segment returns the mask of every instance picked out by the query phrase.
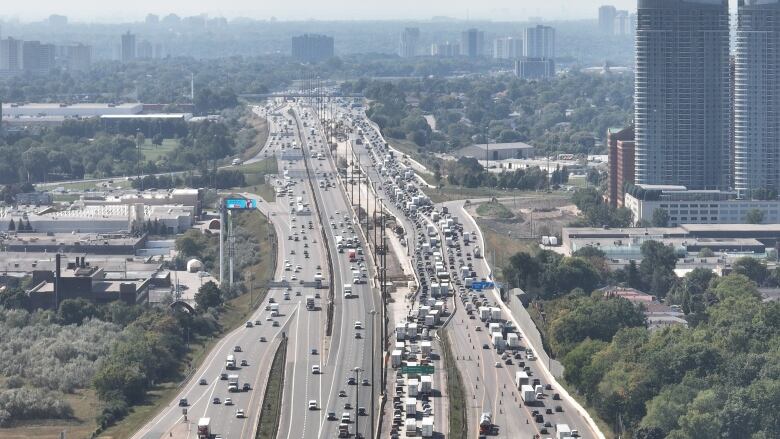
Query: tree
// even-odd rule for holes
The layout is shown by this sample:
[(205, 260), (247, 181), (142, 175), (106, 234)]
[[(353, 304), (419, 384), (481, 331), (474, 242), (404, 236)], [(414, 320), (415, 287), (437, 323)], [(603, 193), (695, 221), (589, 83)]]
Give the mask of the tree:
[(199, 310), (205, 311), (210, 308), (218, 307), (223, 303), (222, 292), (218, 286), (212, 281), (210, 281), (201, 286), (195, 296), (195, 300)]
[(765, 215), (764, 211), (757, 209), (752, 209), (746, 212), (745, 219), (746, 223), (751, 224), (759, 224), (763, 223)]
[(136, 403), (143, 400), (145, 393), (147, 382), (138, 364), (133, 362), (126, 362), (112, 357), (104, 360), (94, 377), (93, 384), (100, 398), (105, 401), (115, 400), (120, 397), (130, 403)]
[(83, 298), (78, 298), (74, 299), (66, 299), (61, 302), (57, 311), (57, 319), (64, 325), (68, 325), (72, 324), (81, 325), (84, 319), (93, 317), (97, 314), (97, 310), (94, 304)]
[(669, 223), (670, 217), (668, 213), (665, 209), (660, 208), (656, 208), (653, 212), (652, 216), (652, 220), (651, 222), (654, 227), (668, 227)]
[(764, 263), (753, 257), (746, 256), (737, 259), (732, 266), (734, 273), (741, 274), (745, 276), (760, 286), (764, 285), (769, 275), (768, 269)]
[(645, 241), (641, 246), (641, 251), (643, 258), (639, 268), (643, 286), (649, 292), (662, 297), (666, 295), (676, 277), (673, 271), (676, 266), (677, 258), (673, 247), (665, 245), (657, 241)]

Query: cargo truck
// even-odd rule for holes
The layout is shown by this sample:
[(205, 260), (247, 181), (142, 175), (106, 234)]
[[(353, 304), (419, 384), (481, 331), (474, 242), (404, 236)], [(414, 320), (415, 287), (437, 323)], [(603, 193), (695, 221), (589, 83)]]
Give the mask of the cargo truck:
[[(412, 417), (413, 419), (416, 415), (416, 410), (417, 402), (416, 398), (407, 398), (405, 404), (405, 409), (407, 417)], [(415, 386), (416, 388), (416, 384), (415, 382)]]
[(493, 429), (492, 416), (490, 412), (483, 412), (480, 417), (479, 426), (479, 431), (480, 435), (487, 435), (492, 433)]
[(515, 378), (516, 388), (521, 389), (523, 385), (528, 385), (530, 379), (528, 373), (524, 371), (516, 371)]
[(312, 295), (306, 297), (306, 306), (307, 310), (314, 310), (315, 308), (315, 300), (314, 296), (310, 296)]
[(408, 437), (412, 437), (416, 436), (416, 420), (414, 419), (407, 419), (405, 422), (405, 428), (406, 436)]
[(572, 437), (572, 432), (570, 428), (567, 424), (556, 424), (556, 439), (562, 439)]
[(197, 439), (211, 439), (210, 418), (200, 418), (198, 422), (197, 433)]
[(352, 284), (344, 284), (343, 287), (344, 294), (344, 298), (351, 298), (352, 296)]
[(354, 249), (350, 249), (348, 252), (348, 256), (349, 262), (355, 262), (356, 260), (356, 250)]
[(402, 362), (402, 351), (397, 349), (392, 352), (391, 357), (391, 365), (393, 368), (397, 368), (401, 366)]
[(227, 356), (226, 361), (225, 368), (228, 370), (232, 370), (236, 368), (236, 363), (235, 356), (231, 354)]
[(529, 385), (522, 385), (520, 389), (521, 397), (526, 405), (533, 405), (536, 401), (536, 394), (533, 387)]
[(432, 416), (430, 417), (423, 418), (421, 428), (421, 437), (428, 438), (433, 437), (434, 418)]
[(424, 375), (421, 376), (418, 388), (418, 393), (425, 395), (430, 395), (432, 391), (432, 375)]
[(478, 246), (474, 248), (473, 256), (478, 259), (482, 257), (481, 251), (479, 247)]

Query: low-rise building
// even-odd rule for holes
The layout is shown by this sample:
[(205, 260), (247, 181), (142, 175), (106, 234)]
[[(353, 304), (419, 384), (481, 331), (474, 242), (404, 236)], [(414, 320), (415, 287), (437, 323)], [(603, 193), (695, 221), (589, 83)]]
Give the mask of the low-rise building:
[(481, 161), (486, 160), (496, 161), (503, 160), (528, 158), (534, 155), (534, 146), (521, 142), (512, 142), (509, 143), (477, 144), (462, 148), (456, 151), (454, 155), (460, 157), (471, 157)]

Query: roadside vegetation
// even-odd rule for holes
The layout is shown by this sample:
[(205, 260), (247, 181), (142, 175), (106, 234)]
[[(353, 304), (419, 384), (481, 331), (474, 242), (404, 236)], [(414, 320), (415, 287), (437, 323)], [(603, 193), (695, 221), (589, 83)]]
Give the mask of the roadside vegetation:
[(480, 216), (489, 218), (493, 219), (497, 219), (506, 220), (514, 218), (515, 216), (505, 205), (500, 202), (494, 200), (489, 202), (482, 203), (477, 207), (476, 212)]
[(278, 432), (281, 415), (282, 401), (284, 389), (284, 382), (287, 346), (287, 338), (283, 338), (274, 356), (269, 374), (265, 392), (262, 403), (262, 407), (258, 421), (258, 427), (256, 435), (256, 439), (272, 439), (276, 438)]

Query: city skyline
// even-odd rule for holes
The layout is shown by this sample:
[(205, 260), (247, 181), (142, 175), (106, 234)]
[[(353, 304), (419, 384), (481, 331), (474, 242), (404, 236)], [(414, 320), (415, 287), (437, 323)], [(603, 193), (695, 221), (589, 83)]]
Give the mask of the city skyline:
[(5, 6), (0, 19), (18, 19), (25, 22), (46, 20), (51, 14), (66, 15), (72, 21), (123, 22), (142, 21), (148, 12), (162, 16), (172, 13), (182, 16), (205, 14), (230, 18), (243, 17), (262, 19), (276, 18), (282, 20), (366, 20), (370, 19), (393, 20), (427, 20), (437, 16), (444, 16), (456, 19), (489, 20), (505, 21), (510, 20), (525, 20), (531, 17), (542, 17), (549, 20), (569, 19), (596, 19), (598, 7), (604, 4), (611, 4), (619, 8), (635, 10), (636, 0), (579, 0), (573, 3), (565, 0), (553, 0), (541, 3), (531, 0), (510, 1), (506, 0), (489, 0), (476, 4), (462, 3), (454, 5), (450, 2), (435, 0), (422, 3), (406, 0), (390, 3), (349, 0), (325, 3), (309, 1), (294, 4), (290, 3), (259, 4), (240, 0), (221, 1), (218, 7), (208, 4), (178, 1), (166, 2), (163, 7), (157, 2), (146, 0), (137, 1), (128, 6), (112, 5), (111, 13), (105, 13), (102, 2), (94, 0), (76, 0), (68, 3), (68, 8), (63, 8), (62, 3), (51, 0), (34, 1), (34, 9), (28, 4), (10, 4)]

